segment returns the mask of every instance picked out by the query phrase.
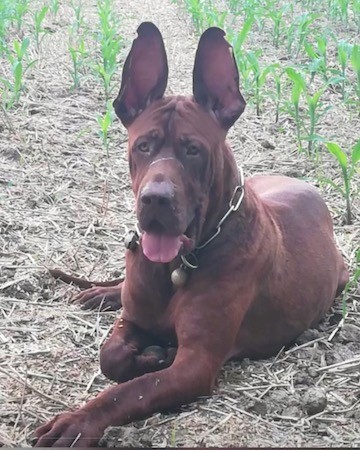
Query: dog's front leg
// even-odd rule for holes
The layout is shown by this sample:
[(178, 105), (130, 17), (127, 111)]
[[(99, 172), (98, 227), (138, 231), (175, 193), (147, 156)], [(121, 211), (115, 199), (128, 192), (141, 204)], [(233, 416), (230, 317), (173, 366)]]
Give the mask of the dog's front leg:
[(117, 382), (124, 382), (149, 372), (158, 371), (168, 366), (174, 361), (175, 349), (166, 349), (156, 345), (154, 338), (131, 322), (120, 317), (115, 323), (110, 337), (105, 343), (101, 349), (100, 354), (100, 364), (103, 374), (110, 379)]
[(73, 412), (68, 412), (60, 415), (36, 431), (37, 441), (36, 445), (40, 447), (51, 446), (95, 446), (107, 427), (122, 425), (148, 416), (155, 412), (192, 402), (201, 396), (207, 396), (211, 394), (218, 373), (223, 363), (229, 354), (236, 338), (239, 326), (253, 296), (245, 297), (241, 304), (235, 301), (235, 292), (230, 292), (220, 285), (218, 290), (212, 286), (212, 296), (204, 294), (207, 286), (198, 284), (198, 293), (193, 296), (185, 295), (175, 299), (175, 324), (179, 346), (174, 362), (170, 367), (157, 372), (149, 373), (106, 390), (81, 408)]
[(36, 447), (91, 447), (96, 445), (107, 427), (120, 425), (146, 417), (157, 411), (194, 401), (198, 396), (206, 396), (211, 393), (216, 374), (219, 368), (219, 362), (215, 362), (212, 356), (203, 352), (199, 355), (191, 349), (178, 352), (178, 354), (172, 366), (161, 371), (147, 374), (106, 390), (81, 408), (73, 412), (68, 412), (55, 417), (52, 421), (36, 430), (37, 442)]

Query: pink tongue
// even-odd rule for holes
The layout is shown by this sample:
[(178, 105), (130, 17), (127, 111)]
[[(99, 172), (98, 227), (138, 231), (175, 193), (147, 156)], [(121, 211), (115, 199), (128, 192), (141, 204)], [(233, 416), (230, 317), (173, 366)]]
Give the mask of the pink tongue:
[(182, 244), (181, 236), (158, 235), (152, 233), (144, 232), (142, 235), (142, 244), (143, 252), (147, 258), (153, 262), (167, 263), (173, 260), (178, 254)]

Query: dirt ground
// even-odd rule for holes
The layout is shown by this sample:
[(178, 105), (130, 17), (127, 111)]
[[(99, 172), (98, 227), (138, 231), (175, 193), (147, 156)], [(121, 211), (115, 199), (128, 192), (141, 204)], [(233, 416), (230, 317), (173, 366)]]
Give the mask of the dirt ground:
[[(80, 405), (111, 384), (99, 372), (99, 348), (108, 335), (116, 313), (85, 312), (68, 302), (76, 289), (50, 279), (46, 267), (56, 267), (93, 279), (110, 279), (124, 272), (123, 239), (126, 228), (134, 224), (133, 201), (127, 170), (125, 132), (118, 121), (112, 126), (109, 156), (105, 152), (97, 133), (96, 114), (104, 110), (104, 100), (100, 84), (90, 77), (84, 81), (80, 90), (71, 93), (66, 34), (71, 19), (70, 2), (64, 2), (43, 43), (41, 57), (27, 82), (27, 91), (21, 107), (2, 115), (0, 129), (0, 446), (28, 446), (35, 427), (74, 405)], [(341, 329), (341, 304), (340, 299), (318, 328), (304, 333), (293, 347), (268, 360), (233, 362), (223, 368), (214, 396), (167, 414), (157, 414), (147, 420), (108, 430), (103, 442), (110, 446), (283, 446), (360, 446), (360, 293), (354, 288), (348, 298), (346, 323)], [(318, 165), (305, 156), (297, 154), (293, 124), (285, 119), (278, 128), (273, 125), (274, 109), (270, 103), (263, 106), (264, 114), (258, 119), (251, 105), (229, 135), (237, 160), (247, 175), (257, 173), (278, 173), (305, 178), (318, 187), (326, 200), (334, 219), (336, 238), (350, 268), (354, 267), (354, 254), (360, 243), (359, 198), (354, 201), (354, 225), (343, 226), (344, 201), (335, 190), (317, 183)], [(169, 93), (191, 93), (191, 73), (197, 41), (188, 18), (178, 5), (159, 0), (127, 0), (125, 12), (122, 1), (116, 0), (121, 16), (121, 32), (124, 37), (122, 57), (126, 54), (138, 24), (144, 20), (153, 20), (163, 32), (170, 65)], [(334, 106), (322, 124), (322, 133), (337, 136), (340, 145), (355, 143), (354, 131), (360, 129), (359, 114), (349, 114), (335, 96), (329, 100)], [(322, 171), (333, 180), (339, 180), (339, 173), (332, 157), (323, 154), (321, 164)], [(85, 15), (90, 31), (96, 28), (95, 2), (83, 0)], [(268, 60), (280, 56), (268, 53)]]

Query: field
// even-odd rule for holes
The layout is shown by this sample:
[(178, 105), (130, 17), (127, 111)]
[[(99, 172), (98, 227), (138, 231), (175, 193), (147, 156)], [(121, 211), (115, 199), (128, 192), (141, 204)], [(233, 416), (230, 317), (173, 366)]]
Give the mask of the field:
[(168, 93), (190, 93), (194, 56), (200, 33), (210, 25), (222, 26), (233, 45), (239, 68), (241, 88), (248, 108), (228, 136), (237, 160), (247, 176), (257, 173), (278, 173), (304, 179), (318, 188), (327, 203), (333, 218), (337, 242), (352, 273), (345, 292), (318, 327), (301, 335), (295, 346), (268, 360), (232, 362), (224, 367), (213, 397), (143, 421), (108, 430), (103, 443), (109, 446), (308, 446), (360, 446), (360, 287), (360, 198), (359, 194), (360, 128), (360, 0), (293, 1), (253, 0), (206, 1), (192, 0), (128, 0), (125, 5), (119, 0), (2, 0), (0, 7), (0, 406), (0, 446), (29, 446), (34, 428), (63, 410), (82, 404), (111, 383), (99, 373), (98, 350), (110, 332), (116, 313), (86, 312), (69, 302), (77, 289), (53, 280), (46, 269), (56, 267), (92, 279), (111, 279), (124, 273), (124, 234), (134, 223), (134, 208), (126, 157), (126, 133), (110, 107), (120, 85), (121, 68), (140, 21), (153, 21), (163, 33), (170, 66)]

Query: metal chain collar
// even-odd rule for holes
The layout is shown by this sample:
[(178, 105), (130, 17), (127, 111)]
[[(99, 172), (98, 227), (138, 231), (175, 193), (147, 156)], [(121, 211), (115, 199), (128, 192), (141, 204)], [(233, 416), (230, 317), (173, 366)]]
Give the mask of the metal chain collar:
[[(196, 247), (193, 252), (185, 256), (181, 255), (181, 259), (184, 265), (190, 269), (195, 269), (199, 267), (195, 252), (205, 247), (211, 242), (219, 235), (221, 231), (221, 227), (230, 214), (238, 210), (241, 204), (244, 197), (244, 176), (243, 172), (242, 167), (239, 167), (240, 180), (240, 184), (236, 186), (234, 190), (231, 198), (229, 202), (229, 208), (222, 218), (220, 220), (213, 235), (206, 241), (202, 244)], [(194, 265), (187, 259), (190, 255), (194, 260)], [(236, 198), (239, 193), (239, 197), (236, 201)]]

